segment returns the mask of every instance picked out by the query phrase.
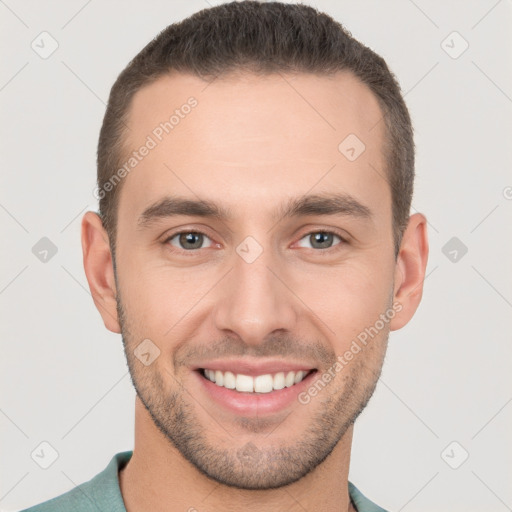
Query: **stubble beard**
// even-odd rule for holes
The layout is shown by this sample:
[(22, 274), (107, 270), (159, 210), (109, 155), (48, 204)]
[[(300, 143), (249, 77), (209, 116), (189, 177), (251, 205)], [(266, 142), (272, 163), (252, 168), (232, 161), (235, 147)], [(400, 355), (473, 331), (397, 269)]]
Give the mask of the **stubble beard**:
[[(249, 432), (253, 432), (256, 439), (237, 446), (236, 436), (229, 433), (234, 429), (226, 427), (224, 444), (233, 447), (220, 449), (208, 434), (208, 427), (202, 424), (195, 409), (200, 407), (175, 376), (169, 375), (169, 386), (166, 385), (157, 365), (144, 366), (134, 355), (138, 337), (132, 337), (127, 315), (118, 296), (118, 317), (120, 322), (124, 349), (133, 385), (139, 398), (159, 430), (187, 461), (194, 465), (200, 473), (221, 484), (238, 489), (253, 490), (267, 490), (283, 487), (301, 479), (325, 461), (366, 406), (374, 391), (380, 374), (389, 331), (384, 333), (381, 351), (373, 368), (366, 367), (362, 357), (344, 377), (343, 387), (330, 394), (324, 390), (310, 402), (321, 401), (316, 413), (310, 418), (306, 427), (295, 440), (285, 446), (271, 443), (272, 435), (263, 434), (269, 425), (257, 418), (241, 418), (237, 423), (238, 432), (242, 427), (245, 440)], [(307, 405), (298, 405), (274, 432), (278, 433), (281, 426), (286, 430), (286, 423), (294, 421), (293, 417), (302, 413)]]

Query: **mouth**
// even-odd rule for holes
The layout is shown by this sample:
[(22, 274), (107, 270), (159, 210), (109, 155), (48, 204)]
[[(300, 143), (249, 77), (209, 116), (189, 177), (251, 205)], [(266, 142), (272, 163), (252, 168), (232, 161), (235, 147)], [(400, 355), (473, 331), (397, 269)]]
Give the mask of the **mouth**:
[(292, 387), (302, 382), (308, 376), (316, 371), (317, 369), (292, 371), (283, 371), (252, 376), (241, 373), (234, 373), (230, 371), (225, 371), (206, 368), (201, 368), (197, 371), (206, 379), (220, 387), (231, 390), (234, 390), (240, 393), (261, 394), (269, 393)]
[(206, 397), (206, 403), (214, 406), (213, 415), (220, 412), (216, 406), (235, 415), (255, 418), (282, 413), (294, 407), (303, 407), (297, 396), (312, 384), (319, 370), (305, 365), (290, 364), (280, 361), (262, 364), (249, 364), (244, 361), (233, 362), (219, 361), (208, 364), (203, 367), (196, 367), (192, 373), (197, 376), (198, 384), (198, 389)]

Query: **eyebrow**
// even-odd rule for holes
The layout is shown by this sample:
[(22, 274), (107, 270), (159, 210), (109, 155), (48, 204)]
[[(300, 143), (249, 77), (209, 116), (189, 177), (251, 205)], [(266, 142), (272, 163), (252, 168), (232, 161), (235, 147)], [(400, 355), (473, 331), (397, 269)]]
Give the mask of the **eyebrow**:
[[(289, 199), (275, 211), (272, 220), (305, 216), (318, 216), (323, 215), (351, 217), (364, 220), (372, 220), (373, 214), (369, 207), (363, 204), (349, 194), (343, 193), (325, 193), (321, 194), (312, 194)], [(178, 216), (186, 216), (208, 218), (218, 220), (223, 222), (233, 220), (235, 216), (230, 209), (209, 200), (203, 199), (195, 200), (180, 196), (166, 196), (145, 209), (139, 217), (138, 222), (139, 229), (145, 229), (158, 220)]]

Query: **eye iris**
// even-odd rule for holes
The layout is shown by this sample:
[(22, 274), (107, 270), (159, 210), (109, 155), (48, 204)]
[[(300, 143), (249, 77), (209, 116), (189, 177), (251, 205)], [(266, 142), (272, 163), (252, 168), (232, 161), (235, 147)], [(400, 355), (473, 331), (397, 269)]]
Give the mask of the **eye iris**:
[[(186, 249), (196, 249), (201, 247), (203, 240), (203, 235), (199, 233), (181, 233), (179, 239), (180, 244)], [(185, 245), (189, 243), (192, 244), (192, 247)]]
[(332, 244), (333, 238), (333, 234), (331, 233), (318, 232), (311, 235), (310, 234), (310, 238), (312, 242), (312, 246), (315, 247), (315, 243), (319, 242), (317, 243), (320, 245), (316, 247), (323, 248), (328, 248)]

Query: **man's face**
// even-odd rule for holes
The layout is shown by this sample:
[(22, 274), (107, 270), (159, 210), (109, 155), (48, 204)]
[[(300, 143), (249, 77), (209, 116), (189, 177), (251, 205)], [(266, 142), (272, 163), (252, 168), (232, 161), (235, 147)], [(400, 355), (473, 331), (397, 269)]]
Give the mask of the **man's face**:
[[(380, 373), (390, 327), (388, 322), (377, 322), (392, 309), (395, 266), (392, 232), (391, 195), (385, 176), (382, 114), (374, 95), (350, 74), (341, 73), (330, 79), (306, 74), (219, 78), (209, 85), (198, 78), (179, 74), (162, 78), (137, 93), (131, 109), (126, 147), (129, 153), (147, 143), (149, 135), (156, 144), (125, 179), (119, 201), (116, 257), (118, 308), (127, 358), (136, 392), (159, 429), (178, 450), (203, 473), (224, 484), (242, 488), (262, 489), (286, 485), (309, 473), (328, 456), (369, 400)], [(216, 204), (222, 217), (174, 208), (170, 197)], [(178, 109), (181, 115), (168, 134), (157, 128)], [(374, 326), (349, 361), (344, 355), (363, 332)], [(327, 211), (325, 199), (337, 194), (337, 212)], [(339, 150), (339, 145), (352, 133), (366, 145), (363, 153), (351, 137)], [(302, 199), (303, 207), (288, 213), (286, 207)], [(192, 108), (182, 108), (192, 96), (198, 103)], [(257, 392), (243, 391), (256, 386)]]

